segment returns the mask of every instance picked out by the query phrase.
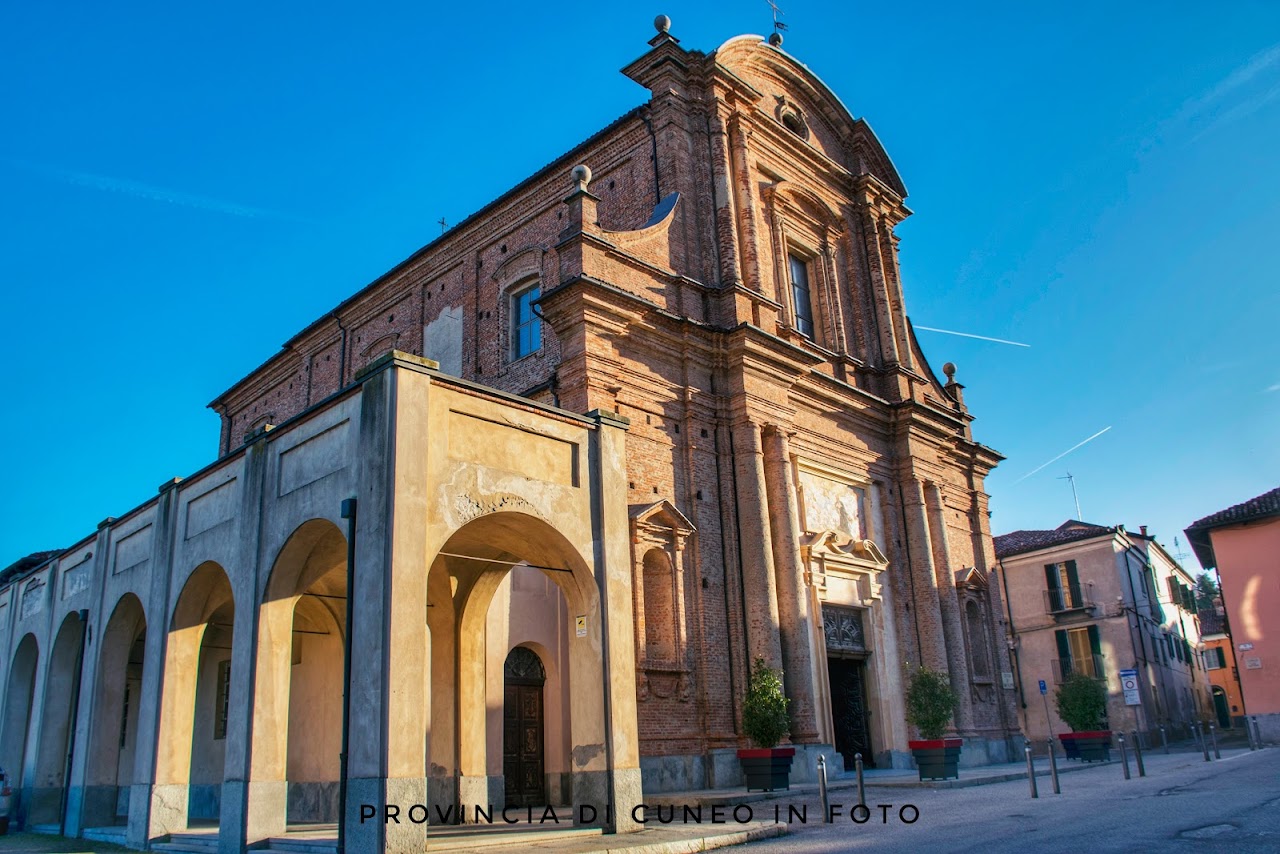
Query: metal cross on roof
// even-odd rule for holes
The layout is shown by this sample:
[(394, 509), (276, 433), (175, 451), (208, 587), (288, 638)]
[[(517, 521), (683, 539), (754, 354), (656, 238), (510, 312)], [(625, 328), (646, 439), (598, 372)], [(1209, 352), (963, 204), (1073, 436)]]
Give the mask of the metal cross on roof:
[(788, 29), (787, 25), (778, 20), (779, 15), (786, 14), (780, 10), (775, 0), (766, 0), (767, 4), (771, 7), (773, 14), (774, 29), (776, 33)]

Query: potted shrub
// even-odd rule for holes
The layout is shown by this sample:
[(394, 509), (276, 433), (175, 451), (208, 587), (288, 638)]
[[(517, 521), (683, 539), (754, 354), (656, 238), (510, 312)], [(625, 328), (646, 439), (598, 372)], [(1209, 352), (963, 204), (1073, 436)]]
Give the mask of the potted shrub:
[(919, 771), (919, 780), (958, 777), (958, 766), (963, 740), (957, 737), (944, 738), (943, 734), (951, 720), (958, 701), (947, 674), (922, 667), (911, 674), (906, 697), (906, 720), (917, 728), (921, 739), (908, 742)]
[(772, 791), (776, 789), (789, 789), (789, 774), (795, 751), (794, 747), (780, 748), (776, 745), (789, 732), (790, 722), (788, 707), (790, 702), (784, 694), (781, 673), (770, 668), (763, 657), (757, 657), (753, 665), (743, 708), (743, 728), (757, 748), (737, 750), (748, 790), (757, 789)]
[(1055, 705), (1060, 717), (1071, 729), (1072, 733), (1060, 734), (1059, 738), (1068, 758), (1077, 758), (1087, 761), (1109, 761), (1111, 732), (1103, 728), (1105, 724), (1107, 697), (1103, 682), (1085, 674), (1076, 673), (1067, 677), (1055, 690)]

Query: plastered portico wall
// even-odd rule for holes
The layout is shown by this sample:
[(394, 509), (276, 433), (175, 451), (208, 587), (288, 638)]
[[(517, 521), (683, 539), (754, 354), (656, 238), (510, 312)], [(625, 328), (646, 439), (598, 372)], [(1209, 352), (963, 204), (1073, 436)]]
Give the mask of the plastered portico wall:
[[(96, 536), (0, 590), (5, 621), (1, 743), (6, 761), (23, 771), (17, 818), (33, 825), (66, 795), (68, 833), (110, 825), (127, 814), (129, 844), (140, 848), (205, 816), (219, 820), (219, 848), (230, 853), (284, 832), (289, 815), (335, 809), (341, 718), (330, 713), (342, 691), (340, 647), (348, 601), (353, 610), (348, 844), (359, 850), (420, 851), (425, 826), (359, 822), (360, 807), (428, 803), (428, 755), (434, 735), (448, 747), (452, 791), (502, 789), (487, 758), (485, 656), (490, 600), (518, 561), (552, 569), (548, 616), (584, 616), (585, 633), (547, 635), (542, 619), (506, 621), (517, 603), (506, 593), (495, 646), (514, 636), (559, 647), (563, 787), (575, 802), (603, 808), (621, 798), (616, 829), (625, 829), (639, 790), (623, 473), (623, 422), (610, 416), (577, 416), (443, 377), (427, 361), (396, 354), (371, 366), (348, 392), (251, 441), (238, 452), (190, 478), (164, 483), (157, 498), (119, 520), (106, 520)], [(73, 651), (83, 608), (89, 634), (77, 703), (64, 701), (76, 669), (46, 664), (40, 650), (60, 645)], [(77, 747), (70, 783), (36, 774), (42, 743), (48, 769), (65, 762), (71, 710)], [(341, 502), (356, 498), (353, 587), (345, 585), (348, 529)], [(435, 644), (466, 650), (454, 672), (433, 674)], [(433, 607), (456, 611), (448, 637), (431, 638)], [(458, 705), (432, 730), (433, 690)], [(433, 565), (447, 574), (444, 597), (432, 602), (427, 581)], [(140, 690), (125, 696), (123, 676), (139, 680)]]

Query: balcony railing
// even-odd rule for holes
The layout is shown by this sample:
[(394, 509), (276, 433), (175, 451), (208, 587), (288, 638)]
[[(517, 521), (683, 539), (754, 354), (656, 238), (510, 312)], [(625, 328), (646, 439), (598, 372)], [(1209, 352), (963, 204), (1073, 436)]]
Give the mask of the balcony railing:
[(1100, 655), (1092, 655), (1086, 658), (1070, 659), (1056, 659), (1052, 660), (1053, 675), (1055, 684), (1060, 684), (1069, 676), (1075, 673), (1080, 673), (1098, 679), (1105, 679), (1106, 675), (1104, 656)]
[(1045, 605), (1048, 614), (1059, 614), (1072, 611), (1088, 609), (1094, 607), (1094, 603), (1092, 595), (1092, 583), (1070, 585), (1064, 588), (1050, 588), (1044, 591)]

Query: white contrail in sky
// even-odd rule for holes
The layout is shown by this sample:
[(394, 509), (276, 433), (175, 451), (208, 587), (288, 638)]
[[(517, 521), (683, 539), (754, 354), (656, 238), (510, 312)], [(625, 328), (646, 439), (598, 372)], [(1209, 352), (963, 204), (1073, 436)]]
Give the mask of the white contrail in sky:
[(1035, 474), (1091, 441), (1097, 438), (1112, 429), (1111, 425), (1103, 429), (1065, 451), (1018, 479), (1014, 484), (1019, 483)]
[(912, 325), (914, 329), (919, 330), (947, 334), (1005, 344), (1028, 348), (1032, 345), (997, 338), (968, 333), (916, 325)]
[(119, 193), (153, 201), (210, 211), (239, 217), (279, 219), (293, 221), (307, 221), (302, 218), (286, 213), (239, 204), (234, 202), (191, 194), (121, 178), (75, 171), (17, 160), (8, 160), (9, 165), (73, 185), (108, 192)]

